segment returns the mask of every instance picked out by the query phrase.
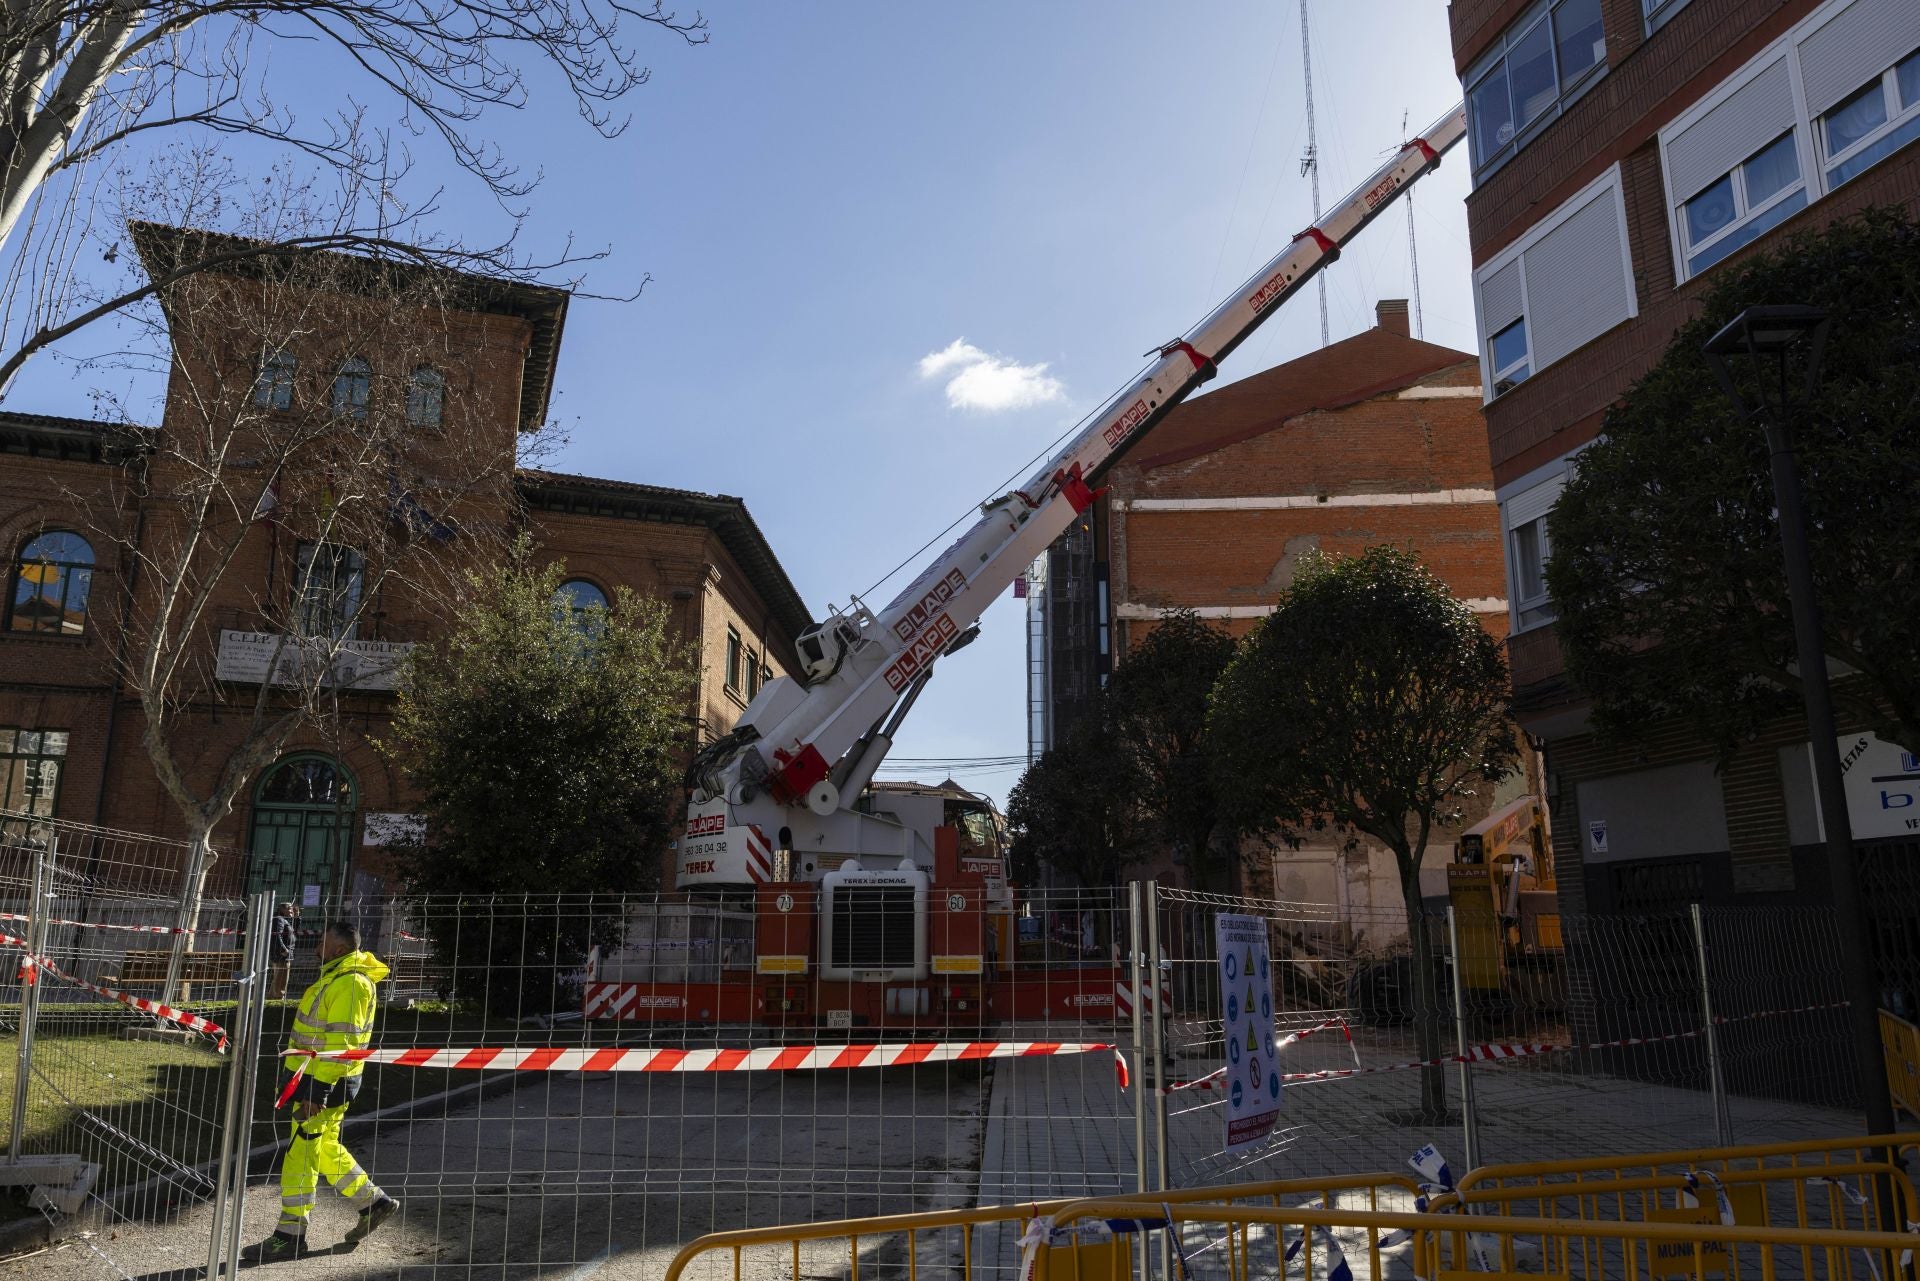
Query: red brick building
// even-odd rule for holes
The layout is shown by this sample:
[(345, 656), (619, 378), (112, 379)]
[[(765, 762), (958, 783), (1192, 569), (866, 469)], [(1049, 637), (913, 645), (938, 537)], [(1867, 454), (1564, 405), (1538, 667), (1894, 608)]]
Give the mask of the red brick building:
[[(1347, 555), (1381, 543), (1412, 548), (1497, 637), (1506, 634), (1508, 617), (1499, 515), (1492, 491), (1477, 361), (1471, 354), (1412, 339), (1404, 300), (1380, 302), (1375, 328), (1183, 403), (1105, 475), (1106, 496), (1053, 551), (1045, 588), (1060, 638), (1082, 598), (1100, 614), (1076, 630), (1095, 644), (1082, 666), (1093, 678), (1065, 701), (1088, 698), (1113, 658), (1125, 655), (1168, 609), (1188, 608), (1242, 636), (1271, 611), (1303, 553)], [(1285, 853), (1276, 862), (1277, 891), (1289, 898), (1397, 908), (1400, 895), (1390, 853), (1328, 846)], [(1078, 587), (1074, 556), (1091, 564), (1092, 591)], [(1517, 777), (1499, 801), (1521, 794), (1525, 779)]]
[(1545, 519), (1579, 450), (1599, 434), (1605, 409), (1655, 363), (1715, 271), (1788, 234), (1879, 204), (1914, 203), (1920, 182), (1920, 3), (1888, 0), (1454, 0), (1450, 11), (1454, 57), (1467, 94), (1474, 187), (1468, 207), (1490, 454), (1507, 545), (1513, 625), (1510, 649), (1521, 723), (1545, 745), (1560, 890), (1565, 911), (1642, 910), (1688, 900), (1821, 893), (1803, 724), (1782, 724), (1720, 768), (1710, 748), (1676, 726), (1650, 725), (1640, 743), (1598, 745), (1587, 732), (1583, 699), (1566, 679), (1540, 568), (1551, 554)]
[[(324, 323), (266, 354), (245, 332), (207, 331), (217, 321), (171, 315), (175, 361), (161, 426), (131, 429), (89, 420), (0, 413), (0, 549), (6, 553), (7, 594), (0, 618), (0, 807), (168, 837), (184, 833), (182, 813), (159, 783), (142, 742), (142, 710), (122, 671), (129, 610), (143, 609), (152, 589), (136, 572), (145, 544), (164, 536), (168, 515), (127, 461), (157, 434), (190, 429), (189, 398), (206, 395), (196, 362), (241, 366), (264, 412), (327, 398), (405, 397), (406, 422), (420, 424), (417, 465), (452, 469), (454, 445), (480, 441), (510, 468), (515, 437), (545, 422), (569, 296), (564, 291), (469, 279), (435, 318), (431, 367), (415, 353), (358, 347), (346, 354)], [(792, 637), (809, 623), (808, 611), (740, 498), (543, 471), (502, 471), (507, 525), (528, 531), (541, 555), (566, 566), (565, 602), (578, 609), (625, 588), (667, 602), (674, 625), (698, 654), (698, 687), (688, 713), (688, 745), (725, 733), (762, 682), (793, 667)], [(215, 847), (240, 853), (215, 865), (216, 889), (273, 888), (291, 897), (368, 889), (386, 873), (379, 845), (416, 807), (406, 784), (373, 746), (390, 720), (390, 681), (348, 687), (333, 730), (303, 729), (249, 783), (233, 814), (214, 831)], [(305, 551), (271, 519), (247, 525), (232, 567), (214, 585), (195, 662), (213, 675), (191, 689), (181, 762), (198, 787), (228, 759), (264, 673), (245, 673), (245, 637), (268, 634), (283, 615), (294, 560)], [(353, 643), (371, 654), (430, 638), (436, 617), (395, 587), (357, 618)], [(314, 476), (287, 477), (288, 497), (316, 483)]]

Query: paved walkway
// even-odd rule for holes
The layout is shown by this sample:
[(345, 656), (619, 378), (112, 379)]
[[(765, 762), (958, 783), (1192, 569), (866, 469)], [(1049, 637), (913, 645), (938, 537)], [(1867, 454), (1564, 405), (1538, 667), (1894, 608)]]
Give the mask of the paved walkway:
[[(1648, 1081), (1604, 1074), (1594, 1057), (1569, 1054), (1476, 1066), (1472, 1075), (1481, 1164), (1710, 1147), (1718, 1145), (1712, 1102), (1695, 1055), (1666, 1046), (1648, 1048), (1626, 1065)], [(1434, 1143), (1458, 1175), (1468, 1169), (1461, 1123), (1458, 1069), (1444, 1070), (1445, 1097), (1454, 1116), (1445, 1124), (1420, 1121), (1420, 1071), (1380, 1073), (1289, 1086), (1280, 1125), (1269, 1142), (1240, 1155), (1223, 1155), (1224, 1106), (1215, 1090), (1185, 1090), (1168, 1096), (1167, 1142), (1170, 1187), (1378, 1172), (1413, 1177), (1406, 1160), (1425, 1143)], [(1134, 1191), (1138, 1184), (1132, 1097), (1085, 1063), (1036, 1061), (1001, 1064), (994, 1079), (979, 1186), (982, 1206)], [(1818, 1106), (1736, 1095), (1728, 1101), (1734, 1141), (1741, 1144), (1821, 1139), (1858, 1132), (1857, 1114)], [(1402, 1029), (1355, 1029), (1352, 1049), (1336, 1034), (1288, 1046), (1286, 1064), (1291, 1072), (1339, 1068), (1407, 1062), (1418, 1057), (1411, 1034)], [(1012, 1276), (1018, 1260), (1017, 1227), (976, 1228), (972, 1245), (977, 1268)], [(1215, 1067), (1197, 1032), (1174, 1041), (1188, 1049), (1172, 1070), (1177, 1080), (1202, 1076)], [(1225, 1255), (1197, 1230), (1189, 1234), (1197, 1275), (1211, 1274), (1210, 1258)], [(1402, 1247), (1383, 1253), (1387, 1276), (1411, 1275)], [(1373, 1203), (1384, 1209), (1412, 1209), (1411, 1196), (1388, 1188)], [(1365, 1258), (1366, 1243), (1360, 1234), (1341, 1234), (1354, 1261)], [(1158, 1148), (1149, 1112), (1147, 1153), (1150, 1164)], [(1343, 1203), (1365, 1208), (1365, 1194)]]
[[(363, 1278), (403, 1278), (407, 1281), (658, 1281), (679, 1246), (713, 1230), (970, 1205), (982, 1154), (984, 1081), (978, 1065), (924, 1066), (906, 1070), (669, 1076), (556, 1074), (442, 1117), (386, 1126), (349, 1144), (381, 1185), (402, 1199), (405, 1213), (355, 1250), (338, 1245), (355, 1211), (328, 1190), (321, 1191), (311, 1235), (324, 1252), (260, 1272), (261, 1281), (358, 1281)], [(86, 1242), (0, 1265), (4, 1281), (199, 1281), (213, 1211), (199, 1203), (168, 1223), (124, 1222)], [(245, 1197), (245, 1242), (263, 1238), (277, 1218), (276, 1162), (255, 1170)], [(832, 1277), (848, 1267), (844, 1244), (804, 1248), (802, 1273)], [(749, 1281), (789, 1274), (791, 1259), (785, 1251), (748, 1256), (739, 1276)], [(735, 1277), (730, 1255), (689, 1272), (696, 1281)], [(862, 1275), (904, 1252), (897, 1242), (863, 1254)]]

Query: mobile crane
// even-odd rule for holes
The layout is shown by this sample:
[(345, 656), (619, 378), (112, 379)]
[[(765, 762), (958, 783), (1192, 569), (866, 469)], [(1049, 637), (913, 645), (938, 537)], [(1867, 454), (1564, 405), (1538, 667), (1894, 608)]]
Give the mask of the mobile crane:
[[(1022, 1001), (1114, 1011), (1114, 988), (1023, 996), (995, 959), (1006, 955), (1004, 866), (992, 857), (963, 857), (952, 815), (911, 813), (868, 796), (868, 786), (938, 661), (974, 639), (979, 615), (1099, 496), (1094, 484), (1110, 462), (1217, 372), (1218, 365), (1404, 190), (1435, 167), (1465, 133), (1464, 108), (1457, 105), (1397, 153), (1184, 335), (1158, 347), (1144, 371), (1103, 404), (1023, 485), (983, 504), (977, 521), (877, 612), (857, 596), (796, 638), (801, 672), (762, 685), (733, 731), (698, 751), (688, 771), (690, 802), (675, 883), (681, 891), (717, 898), (754, 915), (754, 979), (715, 987), (707, 1018), (847, 1027), (904, 1025), (973, 1012), (989, 1017), (1020, 1017)], [(691, 1005), (666, 1017), (692, 1017)]]

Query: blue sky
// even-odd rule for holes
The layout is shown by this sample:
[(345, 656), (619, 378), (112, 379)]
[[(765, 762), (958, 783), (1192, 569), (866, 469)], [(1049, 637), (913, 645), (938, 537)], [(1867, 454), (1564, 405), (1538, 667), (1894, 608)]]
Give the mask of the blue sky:
[[(524, 164), (545, 170), (522, 241), (536, 255), (573, 240), (613, 251), (587, 287), (619, 294), (650, 273), (652, 282), (634, 303), (577, 300), (569, 316), (553, 409), (572, 441), (553, 465), (583, 473), (743, 496), (815, 614), (870, 586), (1010, 476), (1140, 366), (1139, 354), (1184, 330), (1309, 220), (1298, 11), (1292, 1), (1174, 5), (1105, 1), (1043, 4), (706, 4), (712, 40), (692, 49), (667, 36), (643, 40), (654, 78), (625, 101), (633, 126), (615, 141), (597, 139), (552, 82), (536, 76), (529, 108), (492, 117), (484, 131)], [(1311, 0), (1323, 198), (1329, 203), (1375, 166), (1390, 147), (1457, 101), (1443, 6), (1427, 0)], [(1005, 756), (1025, 751), (1023, 613), (1010, 597), (987, 612), (982, 640), (944, 664), (895, 748), (902, 757)], [(1470, 350), (1474, 343), (1465, 228), (1465, 151), (1415, 190), (1426, 338)], [(1371, 325), (1374, 299), (1409, 294), (1405, 215), (1395, 210), (1351, 245), (1327, 276), (1334, 339)], [(1295, 300), (1223, 368), (1223, 383), (1299, 355), (1319, 342), (1312, 293)], [(85, 415), (89, 375), (43, 360), (7, 396), (8, 409)], [(450, 172), (445, 227), (478, 240), (501, 230), (498, 212)], [(341, 86), (328, 70), (281, 55), (288, 92), (319, 103)], [(1003, 798), (1018, 771), (961, 774), (962, 781)], [(422, 143), (423, 169), (452, 168)]]

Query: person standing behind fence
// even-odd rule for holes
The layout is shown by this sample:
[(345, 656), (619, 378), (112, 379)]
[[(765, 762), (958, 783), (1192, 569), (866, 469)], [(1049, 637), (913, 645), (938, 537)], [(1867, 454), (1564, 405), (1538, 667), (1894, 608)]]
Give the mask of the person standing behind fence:
[(281, 1215), (275, 1232), (248, 1252), (250, 1262), (265, 1263), (294, 1258), (306, 1253), (306, 1228), (315, 1201), (319, 1179), (324, 1176), (343, 1197), (362, 1207), (357, 1224), (345, 1234), (345, 1242), (355, 1245), (397, 1212), (400, 1204), (374, 1184), (340, 1140), (340, 1126), (360, 1086), (364, 1064), (305, 1056), (301, 1050), (324, 1054), (368, 1046), (376, 1012), (376, 985), (390, 973), (387, 966), (361, 947), (359, 931), (346, 921), (333, 921), (320, 934), (320, 975), (300, 999), (283, 1061), (291, 1072), (306, 1067), (293, 1091), (293, 1136), (281, 1170)]
[(290, 902), (282, 902), (272, 921), (272, 931), (270, 939), (272, 979), (275, 999), (285, 1000), (289, 986), (292, 962), (297, 940), (295, 905)]

